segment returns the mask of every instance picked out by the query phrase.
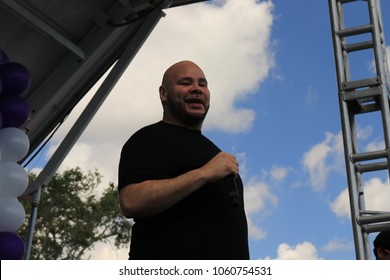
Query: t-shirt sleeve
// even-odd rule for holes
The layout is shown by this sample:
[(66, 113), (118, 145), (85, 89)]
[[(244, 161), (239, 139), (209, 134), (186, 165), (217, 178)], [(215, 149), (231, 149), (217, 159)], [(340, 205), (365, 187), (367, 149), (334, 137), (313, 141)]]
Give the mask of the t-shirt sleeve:
[(147, 167), (151, 160), (150, 155), (152, 151), (153, 144), (150, 138), (142, 133), (136, 133), (126, 142), (122, 149), (119, 163), (118, 174), (118, 192), (127, 185), (134, 183), (138, 183), (149, 179), (145, 171)]

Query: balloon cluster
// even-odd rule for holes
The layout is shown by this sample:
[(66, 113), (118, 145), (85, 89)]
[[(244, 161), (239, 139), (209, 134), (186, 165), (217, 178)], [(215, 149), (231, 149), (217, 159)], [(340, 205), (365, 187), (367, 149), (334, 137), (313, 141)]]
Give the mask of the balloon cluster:
[(21, 95), (27, 90), (31, 82), (31, 76), (28, 70), (23, 65), (10, 61), (6, 53), (0, 49), (0, 260), (15, 260), (23, 258), (25, 247), (23, 240), (15, 233), (23, 223), (25, 218), (25, 209), (17, 198), (26, 190), (28, 183), (28, 175), (24, 168), (17, 163), (27, 154), (30, 145), (28, 137), (20, 128), (27, 120), (29, 115), (29, 109), (27, 103)]

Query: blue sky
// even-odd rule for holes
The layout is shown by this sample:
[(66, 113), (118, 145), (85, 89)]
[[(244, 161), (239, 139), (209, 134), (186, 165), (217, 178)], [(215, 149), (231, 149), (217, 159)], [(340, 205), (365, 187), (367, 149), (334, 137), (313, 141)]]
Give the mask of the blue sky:
[[(116, 182), (117, 165), (121, 147), (130, 135), (142, 126), (161, 120), (162, 110), (158, 98), (158, 87), (164, 70), (174, 62), (184, 59), (193, 60), (202, 67), (209, 81), (211, 93), (211, 108), (202, 132), (215, 142), (222, 150), (236, 154), (240, 161), (240, 172), (246, 186), (246, 207), (249, 225), (251, 259), (355, 259), (351, 222), (348, 215), (347, 183), (344, 165), (339, 107), (328, 1), (298, 0), (257, 1), (253, 0), (217, 0), (168, 10), (109, 97), (60, 168), (79, 166), (87, 170), (98, 169), (108, 181)], [(376, 209), (390, 210), (390, 189), (386, 174), (376, 174), (364, 185), (371, 196), (366, 205)], [(366, 151), (381, 144), (379, 120), (369, 117), (363, 121), (358, 133)], [(48, 159), (88, 100), (88, 97), (79, 104), (39, 159)], [(128, 248), (115, 251), (111, 245), (99, 245), (90, 251), (91, 259), (126, 259)], [(390, 35), (390, 2), (381, 0), (385, 34), (389, 47)], [(371, 77), (370, 68), (372, 61), (362, 59), (362, 66), (355, 72), (363, 77)], [(352, 12), (351, 22), (366, 20), (368, 12), (358, 9)], [(29, 165), (31, 169), (40, 170), (38, 160)]]

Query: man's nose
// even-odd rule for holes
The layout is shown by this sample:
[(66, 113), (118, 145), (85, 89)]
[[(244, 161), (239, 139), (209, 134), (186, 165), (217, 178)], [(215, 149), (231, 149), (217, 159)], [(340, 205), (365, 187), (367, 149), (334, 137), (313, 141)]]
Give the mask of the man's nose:
[(203, 93), (202, 89), (201, 88), (199, 85), (195, 84), (191, 89), (191, 93), (194, 94), (195, 94), (199, 95)]

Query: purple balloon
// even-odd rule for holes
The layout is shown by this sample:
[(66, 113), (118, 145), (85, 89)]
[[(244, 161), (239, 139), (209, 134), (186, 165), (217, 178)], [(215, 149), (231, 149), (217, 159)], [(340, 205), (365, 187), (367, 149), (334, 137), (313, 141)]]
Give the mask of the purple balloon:
[(31, 81), (31, 77), (30, 73), (26, 67), (21, 64), (14, 62), (10, 62), (0, 65), (0, 77), (2, 80), (3, 87), (2, 91), (2, 95), (20, 95), (26, 91), (30, 85)]
[(0, 96), (0, 110), (2, 114), (3, 122), (3, 128), (8, 127), (14, 127), (19, 128), (25, 123), (28, 118), (29, 114), (29, 108), (27, 103), (22, 96)]
[(0, 51), (0, 65), (4, 64), (9, 62), (9, 58), (5, 52), (1, 50)]
[(16, 234), (12, 232), (0, 232), (0, 260), (20, 260), (23, 258), (25, 249), (24, 243), (22, 239)]

